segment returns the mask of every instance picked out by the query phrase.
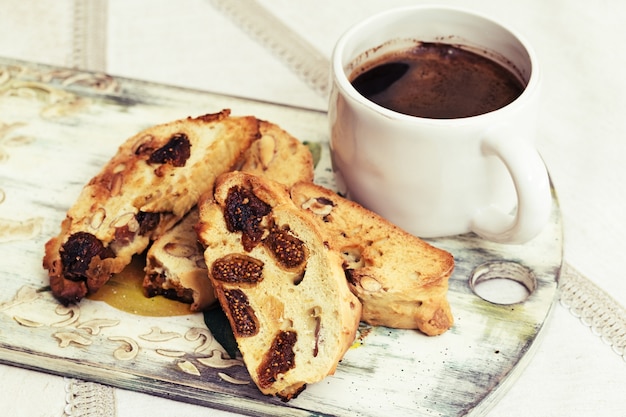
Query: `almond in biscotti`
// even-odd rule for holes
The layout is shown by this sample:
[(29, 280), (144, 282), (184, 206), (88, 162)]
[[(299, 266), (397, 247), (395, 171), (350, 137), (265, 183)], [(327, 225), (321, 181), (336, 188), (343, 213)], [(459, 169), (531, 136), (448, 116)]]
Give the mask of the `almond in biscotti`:
[(237, 169), (241, 171), (265, 177), (283, 184), (289, 187), (297, 182), (306, 181), (312, 182), (314, 174), (313, 158), (309, 149), (293, 136), (275, 124), (267, 121), (259, 121), (259, 128), (262, 135), (246, 152), (242, 161), (242, 165)]
[(69, 209), (59, 234), (47, 241), (42, 265), (47, 269), (53, 294), (64, 304), (77, 303), (85, 296), (95, 292), (115, 273), (122, 271), (130, 262), (133, 255), (143, 252), (151, 241), (159, 237), (185, 216), (196, 203), (200, 194), (211, 190), (216, 177), (232, 168), (252, 143), (260, 137), (258, 121), (252, 117), (230, 117), (230, 110), (225, 110), (219, 113), (184, 119), (148, 128), (124, 142), (113, 157), (83, 189), (76, 201)]
[(326, 188), (310, 183), (300, 183), (293, 186), (290, 191), (292, 200), (312, 220), (329, 233), (331, 248), (341, 254), (346, 277), (352, 291), (363, 304), (362, 320), (370, 324), (405, 329), (418, 329), (427, 335), (440, 335), (452, 326), (453, 318), (447, 297), (448, 281), (454, 267), (454, 260), (451, 254), (407, 233), (376, 214)]
[(341, 266), (342, 261), (338, 254), (327, 247), (325, 236), (315, 223), (309, 220), (290, 200), (286, 187), (262, 177), (237, 172), (221, 175), (217, 182), (214, 195), (200, 202), (200, 222), (197, 228), (199, 238), (205, 248), (204, 255), (210, 278), (221, 306), (229, 320), (248, 371), (261, 392), (288, 400), (296, 396), (309, 384), (319, 381), (335, 371), (338, 363), (354, 340), (361, 313), (360, 302), (350, 291)]

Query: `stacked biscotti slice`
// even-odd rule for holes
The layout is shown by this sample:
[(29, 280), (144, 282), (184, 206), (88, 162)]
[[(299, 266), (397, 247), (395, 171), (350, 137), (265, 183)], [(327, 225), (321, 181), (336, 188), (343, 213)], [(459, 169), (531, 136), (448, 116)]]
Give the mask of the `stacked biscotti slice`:
[(53, 294), (64, 304), (77, 303), (85, 296), (95, 292), (115, 273), (122, 271), (130, 262), (134, 255), (144, 252), (148, 245), (182, 219), (197, 202), (200, 195), (211, 190), (218, 175), (231, 169), (240, 160), (241, 156), (259, 137), (258, 121), (253, 117), (231, 117), (229, 109), (219, 113), (184, 119), (146, 129), (124, 142), (113, 157), (84, 188), (62, 222), (60, 233), (46, 243), (43, 266), (47, 269)]
[[(153, 243), (147, 252), (145, 274), (143, 285), (146, 295), (150, 297), (160, 295), (190, 304), (190, 311), (201, 311), (212, 305), (216, 300), (213, 289), (207, 277), (207, 269), (203, 256), (202, 248), (198, 244), (194, 227), (199, 220), (198, 210), (195, 206), (185, 218)], [(311, 153), (307, 147), (287, 132), (271, 122), (259, 120), (260, 138), (252, 143), (235, 168), (279, 182), (289, 187), (298, 182), (313, 182), (313, 162)]]
[(288, 400), (296, 396), (307, 383), (315, 382), (334, 372), (338, 362), (352, 342), (360, 320), (376, 325), (420, 330), (427, 335), (440, 335), (454, 323), (446, 295), (454, 262), (450, 254), (408, 234), (377, 215), (311, 182), (296, 183), (290, 189), (264, 177), (233, 171), (219, 177), (213, 194), (200, 201), (200, 221), (197, 227), (198, 236), (205, 249), (204, 255), (209, 278), (219, 301), (229, 320), (245, 363), (252, 378), (262, 392)]
[(241, 353), (251, 377), (262, 392), (288, 400), (297, 395), (307, 384), (316, 382), (333, 373), (344, 354), (354, 341), (361, 315), (361, 304), (351, 292), (345, 279), (340, 256), (328, 247), (325, 232), (292, 203), (286, 187), (262, 177), (239, 172), (224, 174), (219, 178), (213, 195), (200, 203), (200, 222), (197, 228), (199, 237), (205, 248), (204, 253), (210, 279), (220, 303), (230, 322)]
[(439, 335), (449, 329), (454, 322), (447, 296), (449, 279), (454, 267), (454, 259), (450, 253), (435, 247), (395, 226), (382, 217), (323, 187), (310, 183), (301, 182), (291, 188), (291, 197), (296, 205), (330, 234), (329, 243), (334, 250), (341, 254), (346, 277), (351, 289), (363, 304), (362, 320), (370, 324), (405, 329), (418, 329), (427, 335)]

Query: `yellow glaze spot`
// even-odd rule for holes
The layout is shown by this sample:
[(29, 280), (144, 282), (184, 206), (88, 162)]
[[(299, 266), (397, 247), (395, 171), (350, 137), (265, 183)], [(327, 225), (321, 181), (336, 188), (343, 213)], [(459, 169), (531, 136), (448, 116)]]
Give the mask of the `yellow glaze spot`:
[(99, 289), (97, 293), (90, 295), (88, 298), (92, 300), (102, 301), (117, 309), (133, 314), (144, 316), (161, 317), (187, 315), (192, 313), (189, 310), (189, 305), (181, 302), (170, 300), (160, 296), (149, 298), (144, 295), (142, 284), (144, 273), (145, 259), (140, 256), (136, 256), (126, 269), (120, 273), (113, 276), (104, 286)]

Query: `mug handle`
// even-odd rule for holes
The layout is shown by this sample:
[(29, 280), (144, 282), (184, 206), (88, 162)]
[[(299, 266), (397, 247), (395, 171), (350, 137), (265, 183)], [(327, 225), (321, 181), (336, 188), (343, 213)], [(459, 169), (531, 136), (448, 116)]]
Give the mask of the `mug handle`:
[(536, 149), (530, 144), (524, 141), (506, 140), (495, 137), (487, 137), (482, 144), (482, 151), (487, 155), (495, 155), (504, 163), (510, 174), (516, 189), (517, 201), (517, 209), (515, 214), (506, 213), (495, 207), (486, 207), (482, 209), (474, 216), (471, 226), (471, 230), (483, 238), (500, 243), (520, 244), (528, 241), (535, 237), (546, 225), (550, 217), (552, 200), (549, 175), (542, 159)]

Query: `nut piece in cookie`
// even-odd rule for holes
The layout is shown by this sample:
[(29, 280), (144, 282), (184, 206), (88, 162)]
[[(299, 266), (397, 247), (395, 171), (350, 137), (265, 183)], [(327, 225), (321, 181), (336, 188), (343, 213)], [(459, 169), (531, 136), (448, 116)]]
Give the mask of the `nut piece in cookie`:
[(266, 121), (259, 121), (259, 128), (262, 136), (258, 141), (254, 142), (246, 152), (244, 156), (242, 165), (237, 169), (241, 171), (265, 177), (289, 187), (298, 182), (312, 182), (314, 175), (313, 158), (308, 147), (277, 125)]
[(245, 363), (252, 379), (264, 394), (277, 396), (286, 401), (295, 397), (309, 384), (319, 381), (335, 371), (338, 363), (354, 340), (361, 313), (360, 302), (351, 292), (345, 279), (340, 256), (326, 246), (325, 237), (316, 224), (305, 216), (291, 201), (285, 186), (261, 177), (238, 172), (221, 175), (217, 182), (213, 199), (206, 198), (201, 204), (198, 235), (205, 249), (204, 254), (210, 277), (220, 303), (230, 322)]
[(300, 183), (293, 186), (290, 191), (293, 202), (330, 234), (330, 247), (341, 254), (346, 277), (352, 291), (363, 304), (362, 320), (372, 325), (380, 325), (395, 328), (418, 329), (427, 335), (440, 335), (452, 326), (453, 318), (447, 298), (448, 280), (454, 268), (454, 260), (451, 254), (407, 233), (376, 214), (354, 203), (323, 187), (309, 183)]

